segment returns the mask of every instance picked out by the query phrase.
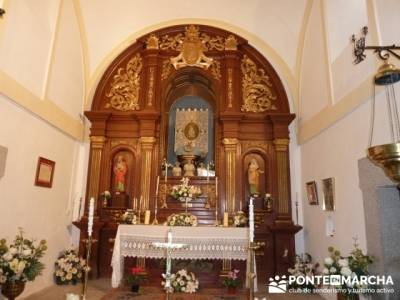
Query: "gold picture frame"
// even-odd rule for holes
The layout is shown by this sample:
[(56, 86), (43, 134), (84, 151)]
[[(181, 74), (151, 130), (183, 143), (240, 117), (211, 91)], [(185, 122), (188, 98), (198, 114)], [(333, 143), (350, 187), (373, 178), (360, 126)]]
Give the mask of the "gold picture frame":
[(318, 205), (318, 200), (317, 185), (315, 181), (311, 181), (306, 183), (306, 188), (308, 201), (310, 205)]
[(335, 209), (335, 181), (333, 177), (330, 178), (322, 179), (323, 200), (323, 210), (328, 211), (334, 211)]
[(38, 186), (51, 188), (52, 186), (53, 178), (54, 176), (55, 162), (44, 158), (43, 157), (39, 157), (37, 167), (35, 181), (35, 185)]

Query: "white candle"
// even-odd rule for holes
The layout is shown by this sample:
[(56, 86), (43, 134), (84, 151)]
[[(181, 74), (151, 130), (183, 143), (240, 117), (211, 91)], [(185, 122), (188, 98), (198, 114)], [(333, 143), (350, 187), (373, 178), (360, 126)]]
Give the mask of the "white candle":
[(142, 206), (144, 206), (143, 203), (143, 199), (141, 194), (139, 202), (139, 211), (142, 211)]
[(172, 233), (170, 229), (168, 232), (168, 244), (171, 244), (172, 242)]
[(242, 211), (242, 201), (240, 198), (239, 205), (239, 211)]
[(251, 196), (249, 206), (249, 234), (250, 242), (254, 242), (254, 210), (253, 199)]
[(207, 187), (208, 189), (209, 179), (209, 162), (207, 165)]
[(150, 210), (146, 210), (145, 213), (145, 218), (144, 222), (146, 226), (147, 225), (150, 223)]
[(165, 161), (165, 185), (167, 183), (168, 169), (168, 164), (166, 160)]
[(92, 236), (93, 226), (94, 208), (94, 203), (95, 201), (93, 197), (90, 200), (89, 208), (88, 223), (88, 236), (90, 237)]
[(158, 196), (159, 190), (159, 182), (160, 178), (161, 177), (157, 176), (156, 191), (156, 196)]
[(227, 212), (224, 212), (223, 225), (224, 227), (228, 227), (229, 225), (229, 216)]

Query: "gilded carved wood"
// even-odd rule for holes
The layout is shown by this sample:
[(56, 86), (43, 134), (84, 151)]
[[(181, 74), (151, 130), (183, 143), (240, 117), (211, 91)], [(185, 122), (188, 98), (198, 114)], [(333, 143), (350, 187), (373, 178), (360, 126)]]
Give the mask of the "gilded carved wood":
[(268, 76), (263, 68), (257, 68), (257, 65), (246, 54), (242, 60), (241, 66), (242, 76), (242, 82), (243, 104), (241, 108), (242, 112), (252, 112), (256, 113), (268, 111), (277, 109), (274, 103), (277, 99), (277, 96), (273, 93), (272, 88), (272, 84)]
[(142, 59), (140, 54), (136, 54), (127, 64), (125, 68), (119, 68), (117, 74), (113, 77), (113, 81), (110, 89), (106, 96), (110, 98), (108, 102), (105, 107), (110, 108), (121, 111), (130, 111), (139, 110), (139, 101), (140, 79), (140, 75), (142, 68)]

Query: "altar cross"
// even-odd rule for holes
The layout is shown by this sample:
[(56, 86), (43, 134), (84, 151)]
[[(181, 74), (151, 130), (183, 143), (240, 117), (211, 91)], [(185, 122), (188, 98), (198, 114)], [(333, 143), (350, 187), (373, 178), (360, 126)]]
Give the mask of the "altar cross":
[(158, 248), (166, 249), (167, 255), (166, 261), (165, 288), (168, 295), (170, 293), (171, 285), (171, 269), (172, 251), (176, 249), (180, 249), (185, 247), (188, 245), (181, 243), (172, 243), (172, 232), (170, 228), (168, 231), (167, 239), (167, 243), (157, 242), (153, 242), (152, 245), (153, 247)]

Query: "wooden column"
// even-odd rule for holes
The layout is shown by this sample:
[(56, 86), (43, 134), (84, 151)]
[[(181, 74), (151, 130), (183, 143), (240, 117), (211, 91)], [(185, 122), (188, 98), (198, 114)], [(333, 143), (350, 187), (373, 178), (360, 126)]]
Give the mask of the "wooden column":
[(236, 184), (236, 158), (238, 142), (238, 138), (223, 138), (223, 142), (225, 153), (225, 201), (226, 211), (229, 213), (235, 213), (235, 206)]
[(277, 169), (277, 181), (278, 191), (277, 214), (277, 218), (276, 222), (287, 222), (292, 223), (290, 212), (290, 193), (289, 188), (290, 176), (288, 171), (289, 169), (289, 155), (288, 151), (289, 139), (278, 139), (280, 138), (274, 140), (275, 149), (276, 153)]
[(96, 201), (99, 195), (99, 187), (102, 156), (106, 139), (104, 136), (90, 136), (91, 143), (90, 162), (89, 178), (88, 187), (88, 191), (86, 199), (89, 199), (93, 197)]
[(153, 137), (141, 137), (140, 140), (142, 159), (141, 168), (142, 172), (141, 183), (141, 196), (143, 197), (144, 205), (141, 207), (144, 209), (149, 209), (150, 205), (150, 196), (151, 192), (150, 189), (151, 175), (152, 165), (152, 156), (154, 145), (157, 140)]

